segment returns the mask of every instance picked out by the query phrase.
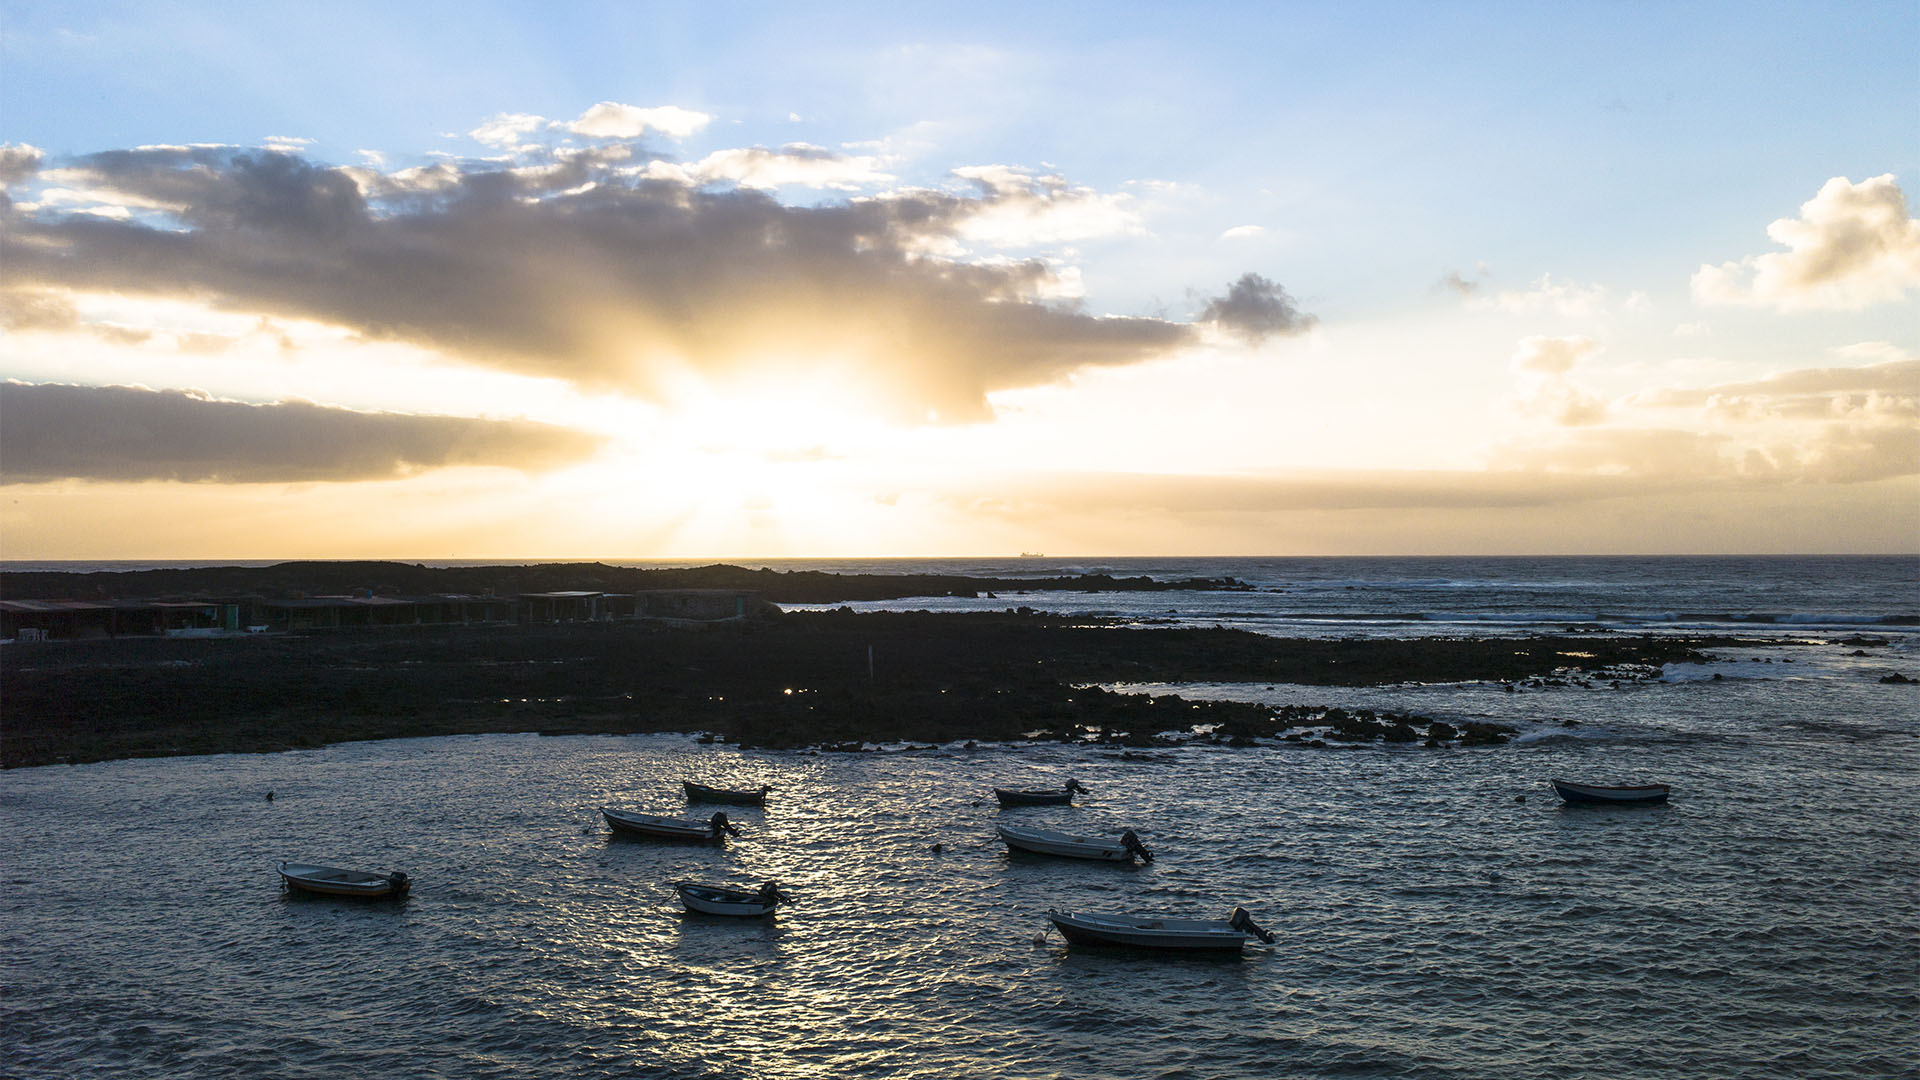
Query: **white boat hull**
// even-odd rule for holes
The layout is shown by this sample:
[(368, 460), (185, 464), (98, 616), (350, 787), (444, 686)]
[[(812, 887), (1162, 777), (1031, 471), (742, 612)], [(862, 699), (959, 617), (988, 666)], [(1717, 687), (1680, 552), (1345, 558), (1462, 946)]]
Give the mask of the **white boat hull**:
[(707, 786), (690, 781), (682, 781), (688, 801), (714, 803), (728, 805), (765, 805), (771, 786), (766, 786), (756, 789), (727, 789)]
[(287, 888), (322, 895), (367, 898), (371, 899), (403, 895), (410, 889), (410, 882), (404, 874), (385, 874), (309, 864), (282, 862), (276, 868)]
[(1016, 790), (995, 788), (994, 792), (997, 800), (1002, 807), (1052, 805), (1070, 805), (1075, 791), (1070, 789), (1052, 790)]
[(1564, 801), (1571, 804), (1606, 805), (1648, 805), (1666, 802), (1670, 793), (1669, 785), (1607, 786), (1587, 785), (1556, 778), (1548, 781)]
[(609, 826), (618, 832), (650, 838), (698, 842), (718, 842), (719, 838), (709, 823), (603, 808), (602, 813)]
[(1089, 836), (1063, 833), (1050, 830), (999, 825), (996, 831), (1009, 848), (1039, 854), (1060, 857), (1119, 862), (1132, 861), (1133, 855), (1121, 841)]
[(1130, 916), (1066, 913), (1049, 911), (1049, 918), (1071, 945), (1101, 945), (1153, 949), (1219, 951), (1239, 951), (1250, 936), (1223, 920), (1188, 920)]
[(711, 915), (741, 917), (762, 917), (772, 914), (779, 904), (778, 899), (768, 903), (759, 890), (745, 890), (687, 882), (676, 882), (675, 886), (683, 903), (689, 911)]

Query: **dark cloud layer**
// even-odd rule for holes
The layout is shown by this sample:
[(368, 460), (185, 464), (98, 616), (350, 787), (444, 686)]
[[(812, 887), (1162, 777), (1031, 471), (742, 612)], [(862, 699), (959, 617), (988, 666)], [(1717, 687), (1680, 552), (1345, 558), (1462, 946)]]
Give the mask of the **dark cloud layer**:
[(1282, 286), (1258, 274), (1249, 272), (1231, 284), (1225, 296), (1212, 299), (1201, 315), (1201, 320), (1255, 345), (1271, 336), (1298, 332), (1310, 329), (1317, 321), (1313, 316), (1303, 313)]
[[(0, 244), (0, 272), (15, 291), (63, 287), (206, 297), (233, 309), (324, 320), (374, 337), (420, 343), (469, 362), (561, 378), (589, 387), (648, 394), (666, 366), (684, 365), (711, 376), (830, 371), (850, 376), (878, 405), (915, 420), (984, 418), (988, 390), (1053, 381), (1076, 367), (1143, 361), (1191, 341), (1191, 326), (1154, 318), (1108, 318), (1034, 299), (1051, 274), (1040, 261), (972, 265), (927, 256), (996, 199), (922, 191), (813, 207), (789, 207), (758, 191), (640, 179), (628, 146), (557, 152), (534, 167), (442, 166), (386, 175), (314, 165), (292, 155), (230, 148), (160, 148), (102, 153), (60, 164), (61, 182), (136, 209), (131, 219), (14, 212)], [(1206, 317), (1251, 338), (1306, 325), (1279, 286), (1249, 274)]]
[(464, 465), (499, 465), (531, 470), (555, 466), (589, 457), (602, 442), (595, 436), (530, 422), (359, 412), (299, 402), (258, 405), (212, 400), (192, 393), (127, 387), (90, 387), (0, 383), (0, 476), (10, 483), (75, 478), (106, 481), (279, 482), (385, 479), (429, 468)]

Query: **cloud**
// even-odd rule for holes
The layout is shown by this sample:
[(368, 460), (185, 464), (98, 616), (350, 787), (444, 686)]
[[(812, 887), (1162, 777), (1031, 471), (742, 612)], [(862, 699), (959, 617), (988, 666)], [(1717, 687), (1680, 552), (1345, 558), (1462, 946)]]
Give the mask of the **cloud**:
[(1282, 286), (1250, 271), (1229, 285), (1226, 296), (1210, 299), (1199, 320), (1211, 324), (1221, 331), (1251, 344), (1257, 344), (1270, 336), (1295, 333), (1309, 329), (1317, 323), (1316, 317), (1301, 312)]
[(1759, 399), (1775, 404), (1814, 398), (1826, 403), (1838, 395), (1852, 396), (1867, 395), (1920, 398), (1920, 359), (1905, 356), (1900, 350), (1888, 348), (1864, 352), (1871, 356), (1898, 354), (1898, 358), (1870, 365), (1800, 369), (1776, 374), (1763, 379), (1693, 388), (1667, 388), (1641, 393), (1633, 399), (1636, 404), (1654, 408), (1701, 407), (1715, 401), (1734, 399)]
[(674, 106), (646, 108), (603, 101), (586, 110), (580, 117), (564, 127), (574, 134), (594, 138), (635, 139), (649, 132), (657, 132), (678, 139), (693, 134), (708, 125), (712, 119), (710, 115)]
[(501, 149), (533, 149), (532, 145), (524, 143), (525, 137), (547, 125), (545, 118), (532, 114), (501, 113), (467, 133), (478, 142)]
[[(14, 208), (24, 213), (33, 213), (44, 209), (61, 210), (123, 220), (131, 218), (135, 211), (157, 210), (172, 211), (179, 209), (177, 205), (94, 187), (71, 188), (50, 186), (41, 188), (33, 200), (16, 202)], [(49, 170), (41, 175), (44, 180), (55, 180), (72, 177), (70, 170)]]
[[(1543, 275), (1529, 291), (1502, 291), (1490, 297), (1472, 297), (1473, 289), (1454, 288), (1464, 296), (1469, 296), (1470, 305), (1481, 310), (1496, 310), (1513, 314), (1530, 314), (1544, 312), (1576, 317), (1604, 314), (1607, 290), (1601, 285), (1584, 286), (1553, 281), (1550, 275)], [(1461, 285), (1475, 284), (1461, 280)]]
[(1483, 283), (1481, 280), (1468, 279), (1457, 271), (1450, 271), (1442, 277), (1437, 287), (1448, 289), (1463, 298), (1469, 298), (1477, 295)]
[(1494, 454), (1499, 467), (1563, 477), (1580, 476), (1649, 479), (1671, 486), (1733, 476), (1738, 469), (1725, 452), (1729, 439), (1714, 433), (1672, 428), (1583, 428), (1557, 431), (1552, 438), (1505, 444)]
[(302, 152), (306, 148), (314, 143), (313, 138), (278, 135), (269, 135), (263, 141), (264, 148), (276, 152), (293, 154)]
[(21, 290), (0, 293), (0, 327), (12, 331), (66, 331), (78, 328), (81, 323), (77, 310), (67, 297), (51, 293)]
[(1586, 390), (1566, 380), (1557, 378), (1539, 382), (1515, 398), (1516, 407), (1523, 413), (1545, 417), (1560, 426), (1569, 427), (1597, 425), (1608, 418), (1608, 407), (1605, 401)]
[(1042, 175), (1006, 165), (968, 166), (953, 170), (953, 175), (970, 182), (982, 194), (975, 211), (958, 223), (956, 231), (961, 238), (1003, 249), (1141, 233), (1146, 230), (1128, 195), (1098, 192), (1088, 187), (1073, 185), (1058, 175)]
[(589, 458), (602, 442), (597, 436), (530, 422), (359, 412), (291, 400), (266, 406), (214, 400), (192, 392), (7, 382), (0, 396), (0, 456), (8, 484), (74, 478), (105, 481), (268, 482), (346, 481), (389, 478), (443, 466), (492, 465), (535, 471)]
[(0, 187), (9, 187), (38, 172), (45, 153), (39, 148), (26, 144), (10, 144), (0, 144)]
[(1224, 240), (1251, 238), (1262, 235), (1266, 231), (1263, 226), (1248, 224), (1229, 228), (1221, 233), (1220, 238)]
[(1522, 340), (1511, 359), (1511, 364), (1515, 371), (1538, 374), (1555, 375), (1565, 374), (1581, 361), (1599, 352), (1601, 347), (1591, 339), (1583, 336), (1550, 337), (1542, 336), (1531, 336)]
[(1512, 400), (1521, 413), (1546, 417), (1560, 426), (1584, 426), (1598, 424), (1607, 419), (1608, 407), (1604, 401), (1566, 378), (1575, 367), (1600, 351), (1602, 347), (1592, 339), (1582, 336), (1547, 337), (1535, 335), (1521, 340), (1510, 359), (1511, 368), (1523, 377), (1521, 389)]
[(770, 189), (791, 185), (847, 190), (887, 183), (895, 178), (880, 170), (880, 159), (870, 155), (849, 156), (805, 143), (790, 143), (775, 151), (760, 147), (719, 150), (692, 164), (681, 165), (656, 159), (636, 171), (645, 178), (667, 180), (697, 186), (726, 181), (751, 188)]
[(182, 353), (202, 355), (213, 355), (226, 352), (236, 344), (237, 339), (233, 337), (217, 334), (183, 331), (174, 333), (175, 348)]
[[(1674, 452), (1712, 472), (1624, 471), (1563, 472), (1544, 454), (1536, 467), (1508, 467), (1483, 471), (1325, 471), (1226, 476), (1059, 473), (989, 477), (979, 483), (931, 494), (943, 510), (977, 528), (1000, 526), (1004, 545), (1032, 542), (1049, 550), (1086, 536), (1121, 537), (1134, 552), (1267, 550), (1278, 536), (1298, 550), (1473, 554), (1487, 551), (1490, 536), (1513, 548), (1564, 553), (1787, 550), (1818, 551), (1901, 551), (1911, 549), (1912, 513), (1898, 508), (1920, 492), (1920, 481), (1896, 480), (1870, 485), (1794, 485), (1773, 477), (1723, 468), (1715, 446), (1678, 431), (1594, 452), (1596, 460), (1660, 462)], [(1604, 443), (1605, 433), (1589, 429), (1564, 433), (1569, 442)]]
[(353, 181), (364, 198), (375, 200), (393, 199), (405, 196), (428, 196), (453, 192), (460, 187), (463, 175), (459, 168), (448, 162), (438, 162), (432, 165), (412, 167), (391, 172), (381, 172), (375, 169), (350, 166), (341, 167), (339, 171)]
[[(1920, 474), (1920, 361), (1882, 343), (1865, 343), (1834, 351), (1843, 356), (1898, 357), (1878, 363), (1849, 367), (1806, 368), (1756, 380), (1687, 388), (1662, 388), (1631, 395), (1622, 402), (1623, 412), (1648, 414), (1654, 426), (1605, 428), (1509, 446), (1502, 454), (1506, 462), (1566, 472), (1636, 473), (1664, 470), (1680, 475), (1715, 476), (1797, 483), (1859, 483)], [(1562, 424), (1580, 419), (1582, 404), (1557, 378), (1539, 387), (1532, 405), (1543, 410), (1557, 410)]]
[(1265, 514), (1300, 511), (1479, 509), (1554, 506), (1673, 490), (1685, 485), (1681, 479), (1653, 474), (1626, 476), (1597, 471), (1579, 476), (1516, 468), (1485, 471), (1392, 470), (1305, 470), (1280, 473), (1220, 474), (1168, 474), (1037, 472), (991, 478), (986, 484), (938, 493), (938, 497), (974, 512), (1037, 520), (1047, 513), (1200, 514)]
[(1762, 254), (1715, 266), (1702, 265), (1691, 280), (1694, 299), (1703, 304), (1761, 306), (1786, 311), (1815, 310), (1858, 310), (1877, 303), (1900, 300), (1909, 289), (1920, 289), (1920, 223), (1909, 215), (1904, 194), (1890, 173), (1852, 184), (1846, 177), (1832, 177), (1801, 209), (1800, 218), (1782, 218), (1768, 225), (1767, 236), (1790, 250)]
[[(54, 289), (191, 296), (246, 314), (310, 319), (350, 329), (367, 339), (408, 341), (469, 363), (566, 380), (591, 389), (661, 396), (665, 381), (687, 371), (713, 379), (753, 379), (769, 372), (840, 379), (865, 407), (918, 423), (988, 418), (987, 392), (1054, 381), (1081, 367), (1134, 363), (1192, 343), (1194, 327), (1157, 318), (1096, 316), (1073, 303), (1044, 300), (1061, 278), (1044, 259), (968, 263), (927, 255), (995, 215), (1078, 208), (1099, 217), (1109, 205), (1063, 184), (999, 174), (974, 195), (918, 190), (836, 204), (794, 208), (752, 189), (710, 190), (625, 174), (629, 146), (550, 151), (521, 166), (449, 162), (392, 173), (326, 167), (289, 155), (223, 146), (103, 152), (74, 160), (64, 170), (76, 187), (154, 209), (123, 222), (15, 208), (0, 233), (0, 290)], [(1208, 316), (1256, 336), (1307, 325), (1276, 286), (1250, 276)], [(1085, 233), (1062, 225), (1052, 235)]]
[(1920, 430), (1910, 411), (1901, 423), (1828, 425), (1812, 443), (1802, 447), (1797, 464), (1801, 475), (1809, 481), (1829, 483), (1858, 483), (1920, 474)]

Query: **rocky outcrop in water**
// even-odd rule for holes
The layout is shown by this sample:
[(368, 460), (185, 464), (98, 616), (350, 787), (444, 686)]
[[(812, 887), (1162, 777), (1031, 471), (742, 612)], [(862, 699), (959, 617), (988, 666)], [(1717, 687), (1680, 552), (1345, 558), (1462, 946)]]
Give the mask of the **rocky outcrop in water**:
[(375, 630), (210, 639), (150, 637), (13, 645), (0, 649), (0, 760), (11, 766), (138, 756), (272, 750), (376, 738), (515, 731), (563, 733), (710, 732), (734, 742), (773, 747), (1042, 738), (1153, 747), (1167, 735), (1227, 742), (1284, 739), (1309, 743), (1420, 739), (1467, 745), (1498, 743), (1506, 733), (1469, 724), (1459, 729), (1410, 714), (1204, 701), (1111, 692), (1099, 686), (1140, 682), (1228, 682), (1371, 687), (1410, 681), (1521, 680), (1577, 664), (1617, 671), (1703, 658), (1698, 643), (1671, 639), (1533, 639), (1293, 640), (1223, 629), (1122, 629), (1094, 620), (1011, 614), (876, 613), (829, 611), (696, 628), (620, 623)]

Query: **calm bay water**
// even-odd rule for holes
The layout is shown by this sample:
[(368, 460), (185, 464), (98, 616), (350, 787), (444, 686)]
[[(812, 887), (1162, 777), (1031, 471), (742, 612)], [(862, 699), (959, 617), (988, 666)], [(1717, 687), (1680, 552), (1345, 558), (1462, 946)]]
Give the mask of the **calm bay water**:
[[(747, 752), (681, 737), (482, 736), (356, 744), (286, 754), (130, 761), (0, 774), (0, 1073), (21, 1076), (845, 1076), (1486, 1077), (1623, 1074), (1717, 1077), (1913, 1076), (1920, 1066), (1920, 687), (1879, 683), (1892, 670), (1915, 676), (1911, 561), (1892, 560), (1859, 604), (1860, 562), (1823, 589), (1803, 571), (1671, 585), (1673, 623), (1773, 609), (1797, 618), (1745, 624), (1784, 644), (1722, 650), (1715, 664), (1671, 668), (1656, 682), (1508, 690), (1481, 684), (1371, 688), (1188, 685), (1150, 688), (1284, 703), (1413, 708), (1447, 719), (1497, 719), (1524, 731), (1510, 746), (1473, 749), (1184, 746), (1130, 761), (1098, 747), (954, 747), (829, 755)], [(1282, 592), (1153, 595), (1159, 616), (1211, 623), (1230, 610), (1279, 626), (1310, 595), (1365, 594), (1365, 606), (1532, 588), (1557, 606), (1530, 621), (1490, 598), (1452, 610), (1504, 631), (1560, 624), (1581, 588), (1608, 599), (1592, 566), (1514, 574), (1497, 580), (1414, 572), (1390, 591), (1377, 569), (1312, 586), (1234, 573)], [(1069, 950), (1044, 926), (1047, 908), (1216, 917), (1245, 904), (1279, 939), (1228, 961)], [(771, 806), (730, 812), (747, 833), (723, 850), (613, 839), (598, 806), (682, 813), (681, 777), (773, 783)], [(1002, 819), (1095, 832), (1135, 827), (1160, 859), (1130, 868), (1010, 856), (992, 833)], [(271, 868), (282, 858), (409, 871), (416, 889), (404, 903), (357, 904), (284, 895)], [(764, 923), (686, 916), (667, 883), (679, 877), (783, 882), (800, 902)], [(1675, 785), (1666, 807), (1564, 809), (1543, 782), (1552, 776)], [(989, 788), (1054, 784), (1071, 775), (1094, 791), (1082, 807), (999, 810)], [(1658, 591), (1660, 566), (1617, 572), (1635, 600)], [(1145, 599), (1096, 595), (1019, 603), (1147, 608)], [(1355, 614), (1317, 632), (1401, 634)], [(1858, 631), (1887, 644), (1841, 644)]]

